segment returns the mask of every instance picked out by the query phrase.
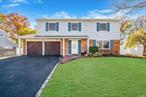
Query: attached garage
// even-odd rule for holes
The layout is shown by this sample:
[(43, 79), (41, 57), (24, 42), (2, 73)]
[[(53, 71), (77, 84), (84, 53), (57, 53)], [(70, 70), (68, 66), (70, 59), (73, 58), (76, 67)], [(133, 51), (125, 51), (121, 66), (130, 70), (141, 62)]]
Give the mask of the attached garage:
[(39, 42), (34, 41), (36, 42), (34, 42), (30, 41), (32, 42), (27, 42), (27, 55), (42, 55), (42, 42), (41, 41)]
[(60, 42), (56, 41), (52, 42), (45, 42), (45, 55), (60, 55)]
[(27, 41), (27, 55), (60, 55), (60, 41), (44, 41), (46, 42), (38, 41)]

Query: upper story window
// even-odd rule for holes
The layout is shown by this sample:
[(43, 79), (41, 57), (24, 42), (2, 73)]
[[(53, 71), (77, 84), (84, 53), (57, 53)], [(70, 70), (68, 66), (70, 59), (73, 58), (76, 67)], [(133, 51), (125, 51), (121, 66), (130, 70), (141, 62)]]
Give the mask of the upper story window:
[(100, 31), (107, 31), (107, 23), (100, 23), (99, 27)]
[(79, 29), (79, 23), (72, 23), (71, 30), (76, 31), (80, 30)]
[(56, 30), (56, 23), (49, 23), (49, 30)]
[(50, 23), (46, 22), (46, 31), (59, 31), (59, 23), (58, 22), (56, 23)]
[(81, 23), (68, 23), (68, 31), (81, 31)]
[(97, 31), (110, 31), (110, 23), (97, 23)]

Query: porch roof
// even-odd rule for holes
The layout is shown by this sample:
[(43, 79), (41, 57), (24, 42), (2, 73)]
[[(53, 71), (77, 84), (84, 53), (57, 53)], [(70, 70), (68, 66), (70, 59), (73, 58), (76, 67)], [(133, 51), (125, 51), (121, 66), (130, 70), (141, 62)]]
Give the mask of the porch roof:
[(88, 36), (86, 35), (44, 35), (34, 34), (30, 34), (32, 35), (28, 35), (20, 36), (21, 39), (29, 39), (36, 38), (34, 39), (40, 38), (38, 39), (43, 38), (41, 39), (46, 38), (60, 38), (58, 39), (65, 38), (88, 38)]

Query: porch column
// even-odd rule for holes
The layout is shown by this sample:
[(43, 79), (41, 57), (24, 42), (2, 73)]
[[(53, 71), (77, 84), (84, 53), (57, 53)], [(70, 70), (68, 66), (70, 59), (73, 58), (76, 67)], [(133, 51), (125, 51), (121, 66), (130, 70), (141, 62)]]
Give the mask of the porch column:
[(87, 38), (87, 55), (89, 52), (89, 38)]
[(63, 57), (65, 54), (65, 39), (63, 37)]
[(43, 39), (42, 44), (42, 54), (44, 57), (45, 53), (45, 43)]
[(21, 56), (21, 40), (19, 36), (18, 41), (18, 56)]

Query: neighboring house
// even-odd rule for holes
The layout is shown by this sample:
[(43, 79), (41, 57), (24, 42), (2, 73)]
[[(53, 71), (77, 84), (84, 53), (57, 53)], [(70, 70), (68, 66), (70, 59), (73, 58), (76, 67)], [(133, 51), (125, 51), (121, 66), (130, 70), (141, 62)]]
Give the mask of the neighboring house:
[[(126, 48), (127, 39), (129, 35), (123, 35), (120, 37), (124, 39), (121, 40), (120, 47), (120, 54), (123, 55), (128, 55), (139, 56), (143, 56), (143, 50), (144, 48), (142, 44), (138, 44), (133, 48)], [(124, 37), (123, 38), (123, 36), (124, 36)]]
[(0, 49), (11, 49), (16, 48), (16, 45), (9, 40), (9, 38), (8, 34), (4, 31), (0, 29)]
[(22, 43), (18, 46), (20, 47), (21, 45), (20, 55), (63, 55), (77, 54), (81, 54), (81, 52), (89, 52), (89, 47), (93, 46), (97, 46), (101, 49), (108, 50), (113, 50), (117, 53), (119, 53), (120, 49), (120, 20), (112, 19), (37, 19), (37, 26), (38, 34), (32, 35), (28, 35), (20, 37), (19, 42)]

